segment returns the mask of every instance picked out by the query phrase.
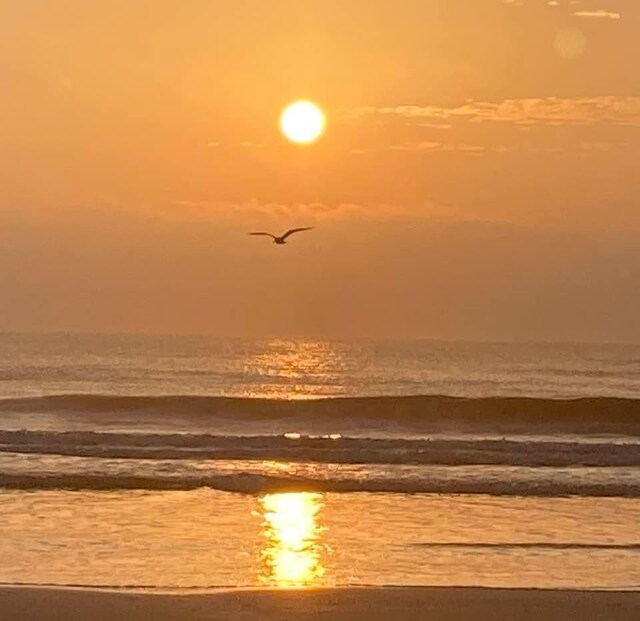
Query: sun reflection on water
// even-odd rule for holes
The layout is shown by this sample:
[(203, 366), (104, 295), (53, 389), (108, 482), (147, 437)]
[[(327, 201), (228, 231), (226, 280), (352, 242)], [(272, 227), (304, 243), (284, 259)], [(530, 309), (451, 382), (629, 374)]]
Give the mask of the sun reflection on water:
[(262, 546), (260, 552), (260, 565), (259, 582), (270, 586), (291, 587), (313, 586), (325, 573), (321, 558), (323, 549), (321, 540), (323, 529), (320, 523), (320, 515), (323, 505), (321, 494), (306, 492), (268, 494), (259, 499), (262, 518)]
[(246, 396), (256, 398), (272, 398), (301, 400), (332, 396), (341, 396), (346, 394), (347, 388), (343, 379), (348, 366), (347, 350), (343, 344), (320, 341), (300, 341), (281, 339), (273, 339), (263, 343), (260, 351), (249, 354), (242, 359), (242, 374), (254, 378), (253, 389), (246, 392)]

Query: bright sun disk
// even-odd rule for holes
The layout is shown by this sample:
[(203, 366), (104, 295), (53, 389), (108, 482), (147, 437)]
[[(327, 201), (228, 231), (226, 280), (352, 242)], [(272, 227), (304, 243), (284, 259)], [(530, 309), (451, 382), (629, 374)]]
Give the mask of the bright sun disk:
[(291, 104), (284, 109), (280, 117), (280, 127), (284, 135), (293, 142), (300, 144), (307, 144), (313, 142), (318, 139), (325, 129), (326, 121), (323, 111), (314, 103), (310, 101), (300, 100)]

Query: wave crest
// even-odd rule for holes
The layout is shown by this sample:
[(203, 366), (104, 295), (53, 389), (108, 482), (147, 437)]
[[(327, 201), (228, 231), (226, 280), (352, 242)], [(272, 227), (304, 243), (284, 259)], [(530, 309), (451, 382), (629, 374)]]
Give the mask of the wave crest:
[(0, 488), (19, 490), (81, 490), (104, 491), (129, 490), (191, 490), (205, 487), (223, 491), (246, 494), (257, 494), (308, 491), (343, 493), (363, 492), (372, 493), (429, 494), (475, 494), (499, 496), (521, 496), (554, 497), (575, 496), (640, 498), (640, 485), (631, 483), (605, 483), (546, 481), (533, 484), (529, 481), (503, 481), (479, 478), (465, 481), (422, 478), (418, 479), (400, 479), (388, 478), (372, 479), (346, 478), (327, 480), (299, 477), (282, 477), (258, 474), (242, 473), (209, 476), (164, 478), (140, 476), (123, 476), (111, 477), (100, 475), (64, 474), (51, 475), (29, 474), (0, 474)]
[(42, 454), (87, 457), (131, 459), (150, 459), (259, 460), (351, 464), (481, 465), (554, 466), (640, 466), (640, 444), (585, 443), (573, 442), (460, 439), (383, 439), (342, 437), (336, 438), (297, 437), (293, 439), (282, 436), (223, 436), (203, 434), (163, 434), (24, 431), (0, 431), (0, 453)]
[(237, 423), (294, 423), (298, 425), (328, 423), (340, 426), (362, 426), (384, 429), (400, 428), (417, 431), (434, 431), (449, 430), (472, 431), (489, 427), (497, 433), (546, 431), (551, 432), (620, 433), (640, 435), (640, 399), (611, 398), (549, 399), (509, 397), (472, 398), (440, 396), (329, 398), (299, 401), (201, 396), (170, 396), (56, 395), (52, 396), (0, 400), (0, 414), (43, 414), (94, 420), (107, 425), (110, 420), (184, 420), (211, 423), (230, 421)]

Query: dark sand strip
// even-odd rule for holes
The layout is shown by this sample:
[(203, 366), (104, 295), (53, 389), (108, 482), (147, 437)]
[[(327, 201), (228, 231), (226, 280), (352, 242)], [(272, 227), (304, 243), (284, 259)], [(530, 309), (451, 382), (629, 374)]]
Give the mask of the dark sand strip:
[(418, 621), (572, 621), (640, 621), (640, 593), (486, 589), (474, 588), (363, 588), (316, 590), (249, 590), (227, 591), (211, 594), (178, 595), (123, 593), (68, 589), (7, 587), (0, 589), (0, 620), (5, 621), (185, 621), (282, 621), (286, 620), (315, 621)]

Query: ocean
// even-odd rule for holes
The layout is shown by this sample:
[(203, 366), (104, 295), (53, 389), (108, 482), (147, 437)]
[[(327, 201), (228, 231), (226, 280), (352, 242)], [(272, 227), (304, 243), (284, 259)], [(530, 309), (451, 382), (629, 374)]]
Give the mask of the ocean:
[(455, 585), (640, 590), (640, 345), (466, 343), (462, 342), (283, 339), (222, 339), (206, 337), (100, 335), (0, 335), (0, 583), (180, 590), (257, 586), (382, 585)]

